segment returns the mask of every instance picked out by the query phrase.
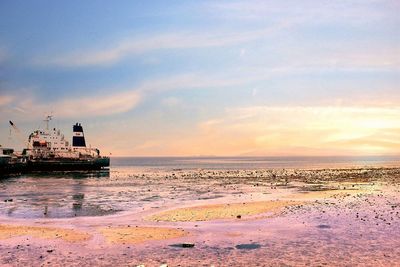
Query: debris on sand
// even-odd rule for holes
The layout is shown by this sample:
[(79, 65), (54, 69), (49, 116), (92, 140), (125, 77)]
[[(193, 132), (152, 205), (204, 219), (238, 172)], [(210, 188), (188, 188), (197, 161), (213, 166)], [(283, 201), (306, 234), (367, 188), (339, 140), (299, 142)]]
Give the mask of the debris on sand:
[(240, 244), (235, 246), (236, 249), (243, 250), (250, 250), (257, 249), (261, 248), (261, 245), (256, 243), (252, 243), (248, 244)]
[(192, 248), (196, 245), (192, 243), (178, 243), (180, 244), (176, 244), (168, 245), (172, 247), (187, 248)]
[(329, 229), (332, 227), (330, 225), (323, 224), (316, 226), (320, 229)]

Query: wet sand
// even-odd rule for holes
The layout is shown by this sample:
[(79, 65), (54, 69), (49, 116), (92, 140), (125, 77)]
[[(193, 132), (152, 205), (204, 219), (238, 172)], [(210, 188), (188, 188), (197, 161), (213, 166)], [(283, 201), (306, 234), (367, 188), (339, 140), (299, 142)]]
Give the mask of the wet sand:
[[(116, 195), (131, 194), (126, 203), (117, 202), (122, 211), (105, 214), (101, 212), (96, 216), (59, 216), (65, 207), (61, 206), (58, 211), (50, 206), (43, 217), (16, 218), (9, 212), (0, 216), (0, 266), (79, 266), (83, 265), (100, 266), (160, 266), (164, 264), (171, 266), (365, 266), (400, 266), (400, 169), (375, 169), (327, 170), (309, 170), (175, 171), (141, 174), (122, 171), (111, 175), (112, 184), (122, 180), (123, 186), (118, 185), (118, 191), (112, 192)], [(25, 209), (37, 207), (29, 199), (21, 201), (17, 194), (1, 201), (3, 209), (15, 211), (21, 206)], [(92, 207), (97, 199), (90, 197), (90, 187), (83, 187), (82, 196), (71, 198), (71, 210), (77, 213), (77, 203), (83, 208)], [(102, 196), (101, 189), (95, 183), (98, 197)], [(81, 183), (93, 184), (92, 180), (77, 180)], [(48, 217), (52, 210), (57, 218)], [(111, 184), (103, 189), (111, 190)]]

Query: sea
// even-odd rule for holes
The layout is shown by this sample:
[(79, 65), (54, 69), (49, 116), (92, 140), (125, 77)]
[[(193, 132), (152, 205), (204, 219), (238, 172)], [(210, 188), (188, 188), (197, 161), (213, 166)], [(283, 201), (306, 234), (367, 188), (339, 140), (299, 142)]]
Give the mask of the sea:
[(115, 157), (111, 159), (111, 168), (125, 168), (127, 167), (139, 170), (175, 170), (179, 169), (186, 170), (194, 170), (198, 169), (213, 170), (234, 170), (238, 169), (242, 170), (261, 169), (313, 169), (336, 168), (353, 168), (376, 167), (395, 167), (400, 166), (400, 156), (329, 156), (321, 157), (312, 156), (306, 157), (295, 156), (291, 157)]

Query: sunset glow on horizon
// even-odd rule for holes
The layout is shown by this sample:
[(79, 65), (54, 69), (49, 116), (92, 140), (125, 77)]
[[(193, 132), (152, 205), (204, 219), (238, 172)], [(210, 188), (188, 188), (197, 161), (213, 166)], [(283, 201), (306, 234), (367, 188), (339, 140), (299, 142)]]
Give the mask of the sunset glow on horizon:
[(19, 3), (12, 1), (1, 1), (0, 8), (0, 145), (19, 149), (23, 147), (19, 139), (9, 132), (8, 120), (14, 121), (26, 138), (38, 126), (42, 124), (45, 114), (54, 114), (53, 126), (61, 129), (68, 139), (72, 136), (72, 123), (81, 122), (89, 143), (107, 155), (122, 156), (326, 156), (400, 155), (400, 10), (400, 2), (391, 0), (315, 1), (286, 1), (159, 1), (143, 2), (121, 1), (114, 3), (91, 1), (87, 2), (73, 1), (55, 3), (50, 1)]

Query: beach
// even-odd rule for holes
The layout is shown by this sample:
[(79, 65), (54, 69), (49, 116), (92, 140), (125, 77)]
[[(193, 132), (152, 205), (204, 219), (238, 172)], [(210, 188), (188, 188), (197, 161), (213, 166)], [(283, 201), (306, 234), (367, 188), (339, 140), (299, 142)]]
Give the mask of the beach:
[[(0, 229), (0, 265), (5, 266), (166, 266), (266, 266), (397, 266), (400, 261), (400, 168), (366, 167), (365, 168), (287, 169), (208, 170), (196, 169), (132, 170), (128, 168), (111, 168), (110, 173), (63, 174), (34, 177), (12, 177), (2, 181)], [(40, 188), (46, 199), (32, 192)]]

